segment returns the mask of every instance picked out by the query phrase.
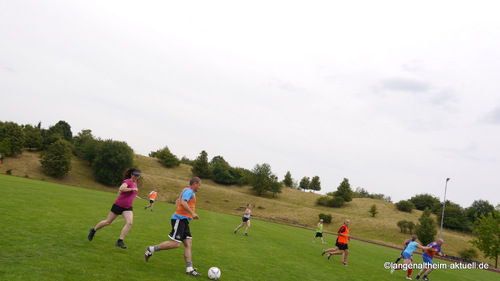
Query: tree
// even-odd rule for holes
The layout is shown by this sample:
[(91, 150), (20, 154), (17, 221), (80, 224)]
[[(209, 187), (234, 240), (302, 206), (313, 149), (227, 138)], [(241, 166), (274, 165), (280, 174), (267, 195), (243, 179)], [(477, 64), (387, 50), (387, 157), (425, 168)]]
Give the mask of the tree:
[(500, 219), (493, 217), (492, 213), (488, 213), (488, 215), (481, 214), (481, 216), (476, 219), (474, 223), (473, 234), (477, 235), (476, 239), (469, 241), (474, 245), (482, 252), (486, 258), (490, 258), (495, 259), (495, 268), (498, 268), (498, 257), (500, 253)]
[(128, 168), (133, 166), (133, 152), (132, 148), (128, 146), (126, 142), (115, 141), (111, 140), (104, 140), (99, 146), (97, 155), (94, 161), (93, 167), (94, 175), (96, 176), (96, 180), (102, 183), (112, 186), (118, 185), (122, 182), (123, 172)]
[(16, 123), (12, 122), (0, 122), (0, 153), (4, 154), (5, 156), (9, 156), (13, 155), (22, 154), (22, 150), (24, 146), (25, 139), (25, 135), (23, 131), (21, 126)]
[(344, 178), (342, 182), (340, 184), (335, 193), (335, 197), (336, 196), (343, 198), (345, 202), (349, 202), (352, 201), (353, 196), (353, 192), (350, 186), (349, 181), (347, 178)]
[[(467, 216), (464, 210), (460, 205), (447, 200), (445, 204), (445, 209), (443, 223), (443, 227), (455, 230), (466, 231), (470, 231), (472, 225)], [(438, 221), (441, 221), (442, 213), (442, 205), (437, 214)]]
[(273, 197), (277, 193), (281, 192), (281, 184), (277, 181), (277, 177), (272, 173), (270, 165), (266, 163), (262, 164), (263, 165), (256, 164), (253, 170), (252, 169), (252, 174), (250, 182), (254, 191), (256, 191), (259, 196), (263, 193), (269, 191), (273, 192)]
[(310, 189), (314, 191), (320, 191), (321, 189), (321, 184), (319, 176), (314, 176), (311, 180), (309, 185), (309, 189)]
[(437, 236), (436, 222), (431, 216), (431, 210), (428, 208), (426, 208), (419, 219), (417, 224), (415, 228), (415, 233), (418, 237), (422, 245), (427, 245), (432, 242), (434, 241), (436, 234)]
[(407, 231), (407, 225), (408, 221), (404, 220), (401, 220), (397, 222), (397, 225), (400, 229), (401, 233), (406, 233)]
[(368, 191), (363, 188), (359, 187), (357, 187), (355, 191), (353, 193), (353, 198), (371, 198), (371, 197)]
[(411, 222), (413, 221), (408, 221), (407, 225), (406, 225), (408, 229), (410, 232), (410, 234), (413, 234), (413, 231), (416, 226), (415, 223)]
[(235, 178), (231, 172), (232, 169), (228, 162), (226, 162), (222, 156), (216, 156), (210, 161), (210, 166), (212, 174), (212, 178), (216, 183), (228, 185), (235, 184), (236, 182)]
[[(62, 134), (63, 139), (64, 139), (69, 142), (71, 142), (72, 138), (72, 134), (71, 127), (67, 122), (61, 120), (52, 127), (51, 128), (58, 128), (57, 130), (61, 132)], [(50, 130), (50, 128), (48, 129)]]
[(276, 197), (276, 194), (282, 192), (282, 184), (278, 181), (278, 177), (274, 174), (270, 176), (271, 182), (270, 180), (269, 186), (269, 190), (273, 195), (273, 197)]
[(53, 143), (42, 153), (42, 157), (41, 161), (42, 167), (47, 175), (57, 177), (62, 177), (69, 173), (71, 169), (71, 161), (72, 155), (71, 144), (65, 140), (60, 139)]
[(55, 142), (59, 139), (63, 139), (69, 142), (73, 141), (72, 140), (72, 134), (70, 125), (66, 122), (64, 121), (60, 121), (53, 126), (52, 126), (47, 130), (42, 130), (42, 134), (44, 138), (44, 148), (46, 148), (51, 144)]
[(77, 156), (89, 162), (89, 164), (91, 167), (97, 155), (99, 149), (99, 145), (102, 141), (95, 139), (90, 130), (85, 130), (85, 129), (80, 132), (73, 138), (74, 152)]
[(436, 207), (439, 207), (440, 203), (440, 199), (436, 197), (429, 194), (420, 194), (414, 196), (409, 199), (410, 202), (412, 202), (417, 210), (425, 210), (425, 208), (428, 208), (432, 210), (430, 211), (434, 211)]
[(180, 160), (172, 153), (171, 152), (167, 146), (157, 152), (156, 157), (165, 167), (170, 168), (176, 167), (180, 165)]
[(290, 171), (287, 171), (287, 172), (284, 177), (283, 184), (287, 187), (292, 187), (293, 185), (293, 181)]
[(370, 208), (370, 210), (368, 212), (372, 214), (372, 217), (376, 217), (374, 216), (378, 213), (377, 208), (377, 207), (374, 203)]
[(188, 157), (184, 155), (185, 156), (181, 157), (180, 162), (183, 164), (192, 166), (194, 161), (189, 159)]
[(303, 177), (300, 182), (299, 184), (299, 188), (303, 190), (309, 189), (310, 184), (310, 180), (309, 177)]
[(205, 178), (206, 179), (211, 177), (211, 174), (208, 161), (208, 156), (207, 151), (203, 150), (198, 157), (194, 160), (193, 165), (191, 170), (193, 174), (193, 175), (197, 176), (201, 178)]
[(415, 207), (411, 201), (407, 200), (402, 200), (395, 204), (397, 209), (397, 210), (411, 213), (414, 208), (415, 210)]
[(470, 207), (465, 210), (466, 214), (469, 219), (470, 222), (474, 222), (476, 218), (480, 217), (482, 213), (485, 217), (488, 213), (492, 213), (495, 218), (495, 216), (493, 213), (495, 209), (493, 205), (491, 205), (488, 201), (482, 200), (475, 200)]
[(34, 127), (31, 125), (24, 125), (23, 129), (25, 136), (25, 140), (24, 147), (29, 149), (29, 151), (33, 151), (31, 150), (34, 149), (40, 150), (43, 146), (43, 137), (40, 130), (38, 128)]

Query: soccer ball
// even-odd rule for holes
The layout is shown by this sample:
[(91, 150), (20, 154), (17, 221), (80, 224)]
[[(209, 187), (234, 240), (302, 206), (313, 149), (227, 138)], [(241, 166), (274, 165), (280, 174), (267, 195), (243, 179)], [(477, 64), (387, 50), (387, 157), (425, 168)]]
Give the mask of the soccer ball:
[(219, 268), (215, 267), (211, 267), (208, 271), (208, 278), (212, 280), (218, 280), (220, 278), (221, 274), (221, 272)]

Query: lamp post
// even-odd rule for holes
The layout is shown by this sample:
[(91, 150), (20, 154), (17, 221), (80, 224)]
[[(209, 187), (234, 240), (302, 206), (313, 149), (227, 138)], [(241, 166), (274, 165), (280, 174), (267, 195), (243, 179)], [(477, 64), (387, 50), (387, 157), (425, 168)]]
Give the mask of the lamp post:
[(451, 178), (447, 178), (445, 184), (445, 190), (443, 202), (442, 216), (441, 221), (440, 238), (442, 238), (442, 233), (443, 225), (444, 215), (445, 207), (446, 197), (447, 183), (450, 179)]

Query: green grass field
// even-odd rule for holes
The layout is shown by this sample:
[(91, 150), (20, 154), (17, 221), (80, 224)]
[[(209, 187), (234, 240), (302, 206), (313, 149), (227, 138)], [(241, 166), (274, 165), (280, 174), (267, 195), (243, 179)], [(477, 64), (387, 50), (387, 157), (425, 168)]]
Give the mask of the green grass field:
[[(171, 203), (157, 202), (154, 212), (143, 210), (148, 201), (135, 199), (134, 224), (125, 241), (128, 249), (124, 250), (114, 246), (124, 222), (121, 216), (111, 225), (98, 231), (92, 243), (87, 240), (89, 228), (106, 217), (117, 195), (112, 193), (4, 175), (0, 175), (0, 189), (3, 193), (0, 199), (0, 227), (2, 234), (0, 241), (0, 280), (189, 280), (196, 279), (207, 280), (207, 270), (212, 266), (218, 266), (222, 272), (221, 280), (406, 280), (404, 271), (396, 271), (393, 276), (388, 269), (384, 269), (384, 263), (394, 261), (401, 251), (354, 240), (349, 245), (350, 252), (347, 267), (341, 265), (339, 256), (334, 256), (330, 261), (320, 255), (324, 246), (317, 240), (316, 244), (311, 243), (314, 231), (252, 219), (252, 226), (246, 238), (241, 230), (236, 236), (232, 231), (241, 221), (240, 217), (197, 209), (200, 219), (190, 223), (193, 239), (193, 263), (204, 276), (198, 277), (186, 276), (182, 248), (155, 253), (147, 264), (144, 260), (144, 247), (165, 241), (170, 230), (170, 218), (174, 208)], [(500, 274), (483, 270), (449, 269), (439, 269), (430, 274), (430, 280), (499, 280)], [(334, 236), (326, 235), (327, 246), (334, 246)], [(422, 257), (415, 254), (415, 261), (420, 262)]]

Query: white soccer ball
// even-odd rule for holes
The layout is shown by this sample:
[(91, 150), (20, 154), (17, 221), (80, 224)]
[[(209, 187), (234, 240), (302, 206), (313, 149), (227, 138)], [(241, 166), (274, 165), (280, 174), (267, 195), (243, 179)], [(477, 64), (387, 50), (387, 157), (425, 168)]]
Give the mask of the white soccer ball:
[(211, 267), (208, 271), (208, 278), (212, 280), (218, 280), (220, 278), (221, 274), (221, 272), (219, 268), (215, 267)]

